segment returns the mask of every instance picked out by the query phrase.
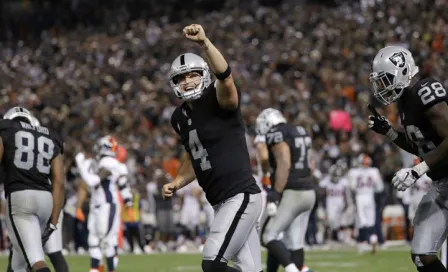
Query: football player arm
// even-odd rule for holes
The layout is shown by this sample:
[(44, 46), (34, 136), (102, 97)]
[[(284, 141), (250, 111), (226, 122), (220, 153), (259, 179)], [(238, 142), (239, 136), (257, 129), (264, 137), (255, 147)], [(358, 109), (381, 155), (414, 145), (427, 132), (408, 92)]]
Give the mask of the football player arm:
[(212, 71), (217, 77), (216, 86), (216, 93), (218, 102), (221, 108), (229, 110), (235, 110), (238, 106), (239, 99), (237, 90), (232, 76), (230, 67), (225, 59), (221, 53), (213, 44), (209, 39), (205, 39), (202, 45), (207, 57), (208, 62)]
[(54, 225), (57, 225), (60, 213), (63, 207), (64, 203), (64, 166), (63, 155), (59, 153), (51, 162), (51, 178), (52, 186), (53, 208), (52, 213), (50, 218), (50, 222)]
[(274, 188), (277, 192), (282, 193), (286, 185), (289, 176), (289, 172), (291, 165), (291, 159), (290, 148), (286, 142), (281, 142), (276, 144), (271, 147), (272, 152), (276, 161), (277, 168), (275, 174), (275, 183)]
[(430, 170), (438, 169), (442, 168), (446, 166), (446, 160), (448, 157), (448, 103), (437, 103), (425, 111), (425, 115), (427, 119), (429, 119), (432, 125), (443, 140), (433, 151), (428, 153), (423, 156), (424, 161), (417, 165), (412, 168), (421, 176)]
[(87, 189), (87, 184), (82, 180), (80, 180), (77, 192), (77, 203), (76, 208), (78, 209), (82, 209), (83, 204), (87, 197), (88, 187)]
[(118, 187), (120, 191), (121, 195), (123, 199), (124, 204), (128, 207), (132, 207), (133, 203), (132, 202), (132, 193), (130, 187), (128, 183), (127, 175), (125, 174), (118, 178)]
[(190, 155), (187, 153), (181, 167), (180, 168), (176, 177), (173, 181), (175, 185), (177, 190), (183, 188), (194, 180), (196, 176), (195, 175), (194, 170), (192, 164)]
[(256, 145), (256, 149), (259, 157), (262, 171), (264, 176), (267, 176), (269, 172), (269, 166), (268, 153), (268, 149), (265, 143), (257, 143)]
[(419, 152), (418, 151), (418, 147), (407, 139), (406, 134), (402, 132), (394, 131), (398, 134), (396, 134), (396, 138), (392, 142), (400, 148), (408, 152), (417, 156), (418, 156)]

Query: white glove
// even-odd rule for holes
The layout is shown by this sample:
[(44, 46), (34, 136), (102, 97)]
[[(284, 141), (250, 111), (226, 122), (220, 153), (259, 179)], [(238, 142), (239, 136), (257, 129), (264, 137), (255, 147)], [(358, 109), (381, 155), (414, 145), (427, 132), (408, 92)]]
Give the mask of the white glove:
[(395, 188), (399, 191), (404, 191), (410, 187), (416, 182), (419, 177), (418, 173), (414, 170), (411, 168), (405, 168), (400, 170), (393, 176), (392, 183)]
[(78, 167), (85, 161), (85, 154), (81, 152), (79, 152), (75, 157), (75, 161)]
[(273, 202), (268, 202), (266, 208), (266, 209), (268, 216), (275, 216), (277, 212), (277, 205)]

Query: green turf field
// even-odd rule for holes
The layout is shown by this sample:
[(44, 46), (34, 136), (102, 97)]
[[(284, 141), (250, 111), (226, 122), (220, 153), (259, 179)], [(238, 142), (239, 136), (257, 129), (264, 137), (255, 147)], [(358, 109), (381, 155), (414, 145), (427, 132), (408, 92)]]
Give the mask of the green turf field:
[[(316, 251), (307, 253), (306, 257), (307, 259), (306, 264), (315, 272), (353, 272), (402, 271), (411, 272), (416, 271), (408, 256), (409, 249), (403, 249), (401, 250), (390, 250), (379, 252), (375, 255), (368, 254), (360, 255), (353, 251)], [(178, 272), (183, 271), (187, 272), (200, 271), (200, 255), (194, 254), (174, 254), (132, 255), (124, 255), (120, 257), (120, 263), (117, 272)], [(89, 260), (87, 256), (67, 256), (71, 272), (89, 272)], [(7, 263), (7, 257), (0, 257), (0, 267), (6, 267)]]

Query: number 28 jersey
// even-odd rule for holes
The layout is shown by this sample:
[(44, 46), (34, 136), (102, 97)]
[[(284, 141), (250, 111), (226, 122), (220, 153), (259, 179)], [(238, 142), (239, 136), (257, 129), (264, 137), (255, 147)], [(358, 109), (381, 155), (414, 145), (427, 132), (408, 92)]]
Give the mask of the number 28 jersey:
[(29, 190), (40, 190), (51, 191), (51, 161), (58, 155), (63, 153), (63, 143), (61, 138), (56, 134), (45, 127), (36, 127), (24, 122), (2, 119), (0, 122), (0, 137), (2, 138), (4, 150), (2, 162), (4, 176), (1, 178), (5, 185), (5, 191), (7, 195), (14, 191)]
[(211, 83), (205, 90), (203, 94), (199, 99), (192, 101), (192, 109), (185, 102), (174, 111), (171, 120), (172, 127), (180, 137), (182, 143), (189, 155), (198, 181), (211, 205), (216, 205), (240, 193), (249, 193), (253, 194), (261, 192), (252, 174), (249, 154), (246, 142), (245, 130), (239, 104), (236, 110), (224, 110), (218, 104), (215, 83)]
[[(411, 87), (405, 90), (403, 94), (398, 101), (398, 106), (401, 122), (404, 128), (407, 139), (418, 147), (419, 155), (420, 157), (434, 150), (443, 140), (438, 134), (436, 130), (432, 125), (431, 121), (426, 116), (424, 112), (437, 103), (448, 102), (448, 95), (443, 85), (437, 80), (430, 78), (426, 78), (420, 80)], [(427, 175), (434, 180), (438, 180), (445, 177), (448, 177), (448, 171), (444, 170), (429, 171)]]

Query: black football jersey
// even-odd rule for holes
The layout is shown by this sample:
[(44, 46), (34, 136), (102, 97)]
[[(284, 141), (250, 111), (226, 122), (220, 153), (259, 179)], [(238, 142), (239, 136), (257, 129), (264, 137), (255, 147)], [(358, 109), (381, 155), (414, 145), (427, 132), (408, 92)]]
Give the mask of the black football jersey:
[[(438, 134), (436, 130), (432, 125), (425, 115), (424, 112), (435, 104), (448, 101), (448, 95), (443, 85), (437, 80), (430, 78), (426, 78), (420, 80), (410, 88), (406, 89), (398, 101), (398, 106), (401, 122), (404, 128), (407, 139), (415, 144), (418, 148), (419, 154), (421, 157), (435, 149), (443, 140)], [(435, 181), (448, 176), (448, 171), (445, 170), (429, 171), (427, 175)]]
[(205, 192), (208, 200), (212, 205), (218, 204), (231, 197), (244, 192), (255, 194), (260, 192), (252, 173), (245, 135), (245, 127), (242, 119), (240, 107), (232, 111), (223, 109), (218, 105), (215, 83), (211, 83), (205, 90), (203, 94), (199, 99), (192, 101), (192, 109), (185, 102), (173, 112), (171, 120), (172, 127), (180, 137), (183, 145), (190, 156), (195, 173), (199, 183)]
[(58, 155), (63, 153), (63, 143), (61, 138), (57, 134), (45, 127), (35, 127), (25, 122), (21, 122), (6, 119), (0, 120), (0, 133), (3, 143), (4, 150), (2, 164), (4, 172), (5, 193), (8, 194), (15, 191), (26, 190), (42, 190), (51, 191), (51, 161)]
[(303, 127), (299, 126), (294, 126), (290, 124), (283, 123), (272, 127), (266, 135), (266, 142), (269, 152), (269, 161), (273, 171), (271, 178), (272, 183), (275, 184), (275, 177), (277, 166), (275, 158), (272, 152), (272, 148), (273, 146), (282, 142), (286, 142), (290, 148), (291, 164), (290, 171), (285, 189), (304, 190), (309, 190), (314, 189), (314, 184), (311, 178), (310, 160), (311, 152), (311, 146), (312, 142), (311, 138)]

